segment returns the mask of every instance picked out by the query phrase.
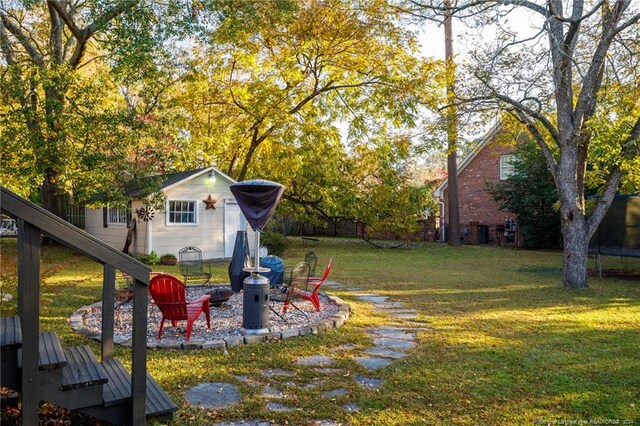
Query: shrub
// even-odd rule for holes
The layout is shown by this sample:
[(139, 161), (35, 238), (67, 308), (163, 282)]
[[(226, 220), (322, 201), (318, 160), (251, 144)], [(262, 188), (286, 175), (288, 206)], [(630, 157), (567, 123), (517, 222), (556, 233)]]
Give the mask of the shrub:
[(178, 262), (176, 256), (170, 253), (165, 253), (167, 254), (163, 254), (160, 258), (160, 263), (164, 265), (174, 265)]
[(270, 254), (280, 257), (282, 257), (285, 251), (289, 247), (290, 242), (285, 236), (276, 232), (270, 231), (264, 231), (261, 236), (261, 245), (262, 245), (268, 248)]
[(153, 266), (153, 265), (157, 265), (160, 261), (160, 259), (155, 251), (152, 250), (150, 254), (146, 255), (136, 256), (136, 259), (146, 264)]

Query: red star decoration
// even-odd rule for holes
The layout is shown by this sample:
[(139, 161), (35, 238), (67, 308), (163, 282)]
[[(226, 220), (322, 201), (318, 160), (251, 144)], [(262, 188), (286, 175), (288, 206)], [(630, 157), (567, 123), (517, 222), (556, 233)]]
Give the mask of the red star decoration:
[(209, 196), (208, 195), (207, 199), (201, 200), (205, 203), (206, 207), (206, 210), (213, 209), (215, 210), (215, 205), (217, 201), (218, 200), (213, 199), (212, 195), (210, 193)]

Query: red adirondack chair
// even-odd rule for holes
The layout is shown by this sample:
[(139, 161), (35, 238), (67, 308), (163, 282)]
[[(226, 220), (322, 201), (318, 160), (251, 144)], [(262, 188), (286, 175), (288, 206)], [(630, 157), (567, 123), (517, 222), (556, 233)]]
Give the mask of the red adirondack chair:
[[(303, 299), (310, 301), (314, 306), (317, 312), (321, 311), (320, 310), (320, 302), (318, 294), (318, 290), (327, 278), (330, 272), (332, 265), (332, 257), (329, 262), (322, 277), (320, 278), (309, 277), (306, 281), (307, 288), (305, 290), (299, 286), (292, 289), (295, 295)], [(286, 312), (289, 303), (285, 303), (283, 308), (283, 312)]]
[(149, 286), (149, 291), (154, 303), (158, 306), (162, 314), (158, 338), (159, 340), (162, 335), (165, 320), (171, 320), (174, 327), (177, 325), (177, 321), (182, 320), (187, 320), (186, 339), (189, 342), (193, 324), (198, 317), (204, 312), (207, 322), (207, 327), (210, 328), (210, 295), (206, 295), (192, 301), (186, 301), (185, 284), (175, 277), (167, 274), (160, 274), (151, 278)]

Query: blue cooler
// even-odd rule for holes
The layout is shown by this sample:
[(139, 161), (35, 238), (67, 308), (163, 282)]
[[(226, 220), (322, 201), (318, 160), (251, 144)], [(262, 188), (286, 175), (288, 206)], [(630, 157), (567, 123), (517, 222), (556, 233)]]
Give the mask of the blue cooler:
[(260, 259), (260, 266), (268, 268), (272, 271), (259, 274), (265, 277), (270, 280), (270, 288), (282, 284), (284, 280), (284, 261), (280, 258), (274, 255), (268, 255)]

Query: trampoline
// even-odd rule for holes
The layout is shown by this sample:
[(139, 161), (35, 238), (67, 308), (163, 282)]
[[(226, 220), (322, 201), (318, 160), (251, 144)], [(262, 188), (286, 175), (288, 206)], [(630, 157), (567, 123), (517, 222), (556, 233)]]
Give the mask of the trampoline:
[(610, 207), (591, 240), (589, 246), (589, 253), (596, 256), (596, 263), (600, 276), (602, 271), (601, 258), (603, 255), (610, 256), (631, 257), (640, 258), (640, 195), (617, 195), (612, 202)]

